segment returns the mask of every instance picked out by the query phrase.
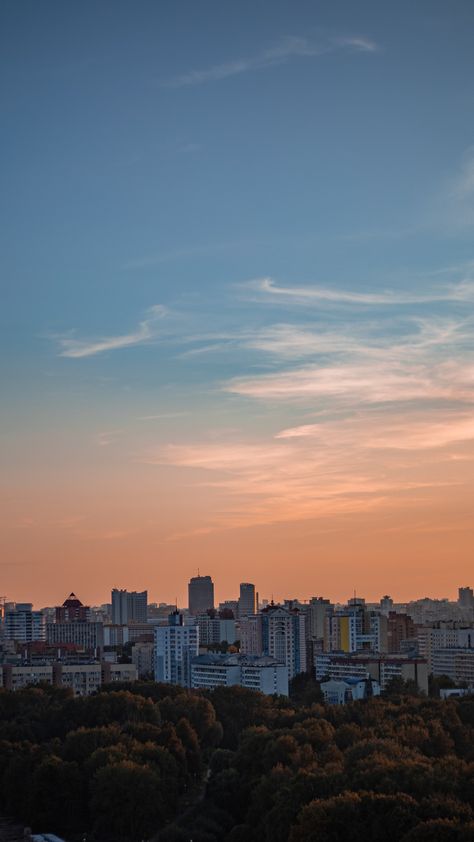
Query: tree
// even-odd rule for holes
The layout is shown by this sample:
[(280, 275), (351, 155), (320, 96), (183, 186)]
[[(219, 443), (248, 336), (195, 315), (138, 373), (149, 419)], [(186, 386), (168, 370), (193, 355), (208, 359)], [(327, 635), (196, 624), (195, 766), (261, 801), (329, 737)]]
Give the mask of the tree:
[(159, 775), (150, 768), (128, 761), (123, 761), (111, 766), (106, 766), (98, 770), (92, 783), (91, 811), (93, 820), (94, 831), (100, 839), (114, 840), (114, 842), (137, 842), (149, 836), (158, 829), (166, 817), (164, 790)]

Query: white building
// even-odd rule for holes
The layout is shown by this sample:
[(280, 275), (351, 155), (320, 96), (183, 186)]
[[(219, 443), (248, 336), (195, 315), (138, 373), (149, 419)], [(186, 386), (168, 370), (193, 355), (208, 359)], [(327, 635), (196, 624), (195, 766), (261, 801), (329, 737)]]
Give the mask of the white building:
[(460, 648), (453, 648), (437, 649), (432, 652), (432, 673), (437, 676), (446, 675), (457, 683), (466, 683), (470, 685), (474, 684), (474, 648), (458, 647)]
[(6, 640), (11, 640), (23, 643), (35, 641), (44, 641), (46, 638), (46, 627), (44, 614), (40, 611), (33, 611), (32, 603), (14, 603), (9, 605), (5, 612), (4, 623), (4, 636)]
[(277, 694), (282, 695), (288, 695), (288, 675), (286, 666), (267, 656), (226, 655), (208, 654), (193, 658), (191, 664), (191, 687), (195, 689), (213, 689), (220, 686), (240, 686), (269, 695)]
[(380, 695), (381, 689), (377, 681), (369, 679), (362, 679), (359, 677), (347, 677), (345, 680), (339, 680), (331, 679), (321, 684), (321, 688), (326, 704), (346, 704), (347, 702), (365, 699), (374, 696)]
[(183, 615), (176, 611), (169, 615), (167, 626), (156, 626), (154, 632), (155, 638), (154, 669), (155, 681), (180, 685), (186, 687), (191, 686), (191, 658), (198, 655), (199, 647), (199, 629), (197, 625), (185, 625)]

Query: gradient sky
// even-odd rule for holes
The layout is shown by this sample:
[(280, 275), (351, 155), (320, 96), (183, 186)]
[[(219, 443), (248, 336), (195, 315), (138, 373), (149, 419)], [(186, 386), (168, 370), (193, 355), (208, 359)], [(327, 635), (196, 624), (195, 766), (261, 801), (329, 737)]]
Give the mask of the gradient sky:
[(0, 596), (52, 605), (73, 589), (88, 603), (107, 601), (112, 586), (149, 590), (151, 599), (186, 601), (186, 581), (198, 568), (214, 577), (218, 598), (233, 598), (241, 580), (254, 581), (262, 596), (347, 598), (354, 590), (372, 600), (389, 591), (396, 599), (455, 595), (458, 585), (474, 584), (474, 249), (474, 4), (469, 0), (282, 2), (276, 0), (91, 2), (4, 0), (1, 10), (2, 280), (1, 491)]

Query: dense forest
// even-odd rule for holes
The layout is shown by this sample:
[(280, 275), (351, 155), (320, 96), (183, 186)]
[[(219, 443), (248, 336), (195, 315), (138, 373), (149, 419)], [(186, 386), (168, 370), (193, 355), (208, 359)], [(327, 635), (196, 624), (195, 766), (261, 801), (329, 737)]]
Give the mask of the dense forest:
[(15, 817), (39, 832), (55, 832), (74, 842), (139, 842), (144, 839), (159, 842), (261, 842), (340, 842), (378, 841), (391, 842), (474, 841), (474, 697), (446, 701), (397, 693), (341, 707), (323, 707), (313, 689), (295, 687), (293, 700), (267, 697), (241, 688), (219, 688), (211, 693), (186, 691), (181, 688), (149, 682), (120, 688), (109, 686), (93, 697), (74, 698), (66, 691), (49, 687), (33, 688), (14, 693), (0, 691), (0, 808), (3, 814)]

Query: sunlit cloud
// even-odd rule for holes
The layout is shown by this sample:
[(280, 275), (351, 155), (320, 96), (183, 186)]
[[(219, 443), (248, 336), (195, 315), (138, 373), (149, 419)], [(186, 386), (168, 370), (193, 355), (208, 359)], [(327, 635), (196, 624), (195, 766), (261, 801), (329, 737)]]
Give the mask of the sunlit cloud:
[(56, 337), (59, 347), (59, 355), (63, 357), (76, 358), (88, 357), (110, 351), (144, 344), (155, 338), (157, 334), (157, 323), (162, 319), (166, 312), (165, 308), (161, 305), (154, 305), (148, 309), (145, 319), (140, 322), (137, 329), (128, 334), (104, 337), (86, 340), (67, 337)]
[(190, 71), (165, 80), (160, 83), (161, 87), (177, 88), (202, 85), (209, 82), (213, 82), (282, 64), (294, 58), (310, 58), (324, 55), (335, 51), (342, 50), (365, 53), (375, 53), (378, 49), (377, 43), (366, 37), (342, 37), (321, 39), (316, 42), (303, 37), (296, 37), (292, 36), (284, 39), (278, 44), (253, 55), (233, 60), (202, 69)]
[(363, 363), (358, 362), (341, 365), (312, 366), (264, 375), (231, 380), (224, 387), (231, 393), (260, 400), (285, 401), (292, 400), (303, 401), (331, 398), (348, 402), (359, 402), (363, 404), (429, 400), (454, 400), (469, 401), (474, 398), (474, 384), (471, 373), (462, 371), (460, 362), (448, 362), (438, 366), (426, 363), (387, 361), (379, 363), (374, 360)]

